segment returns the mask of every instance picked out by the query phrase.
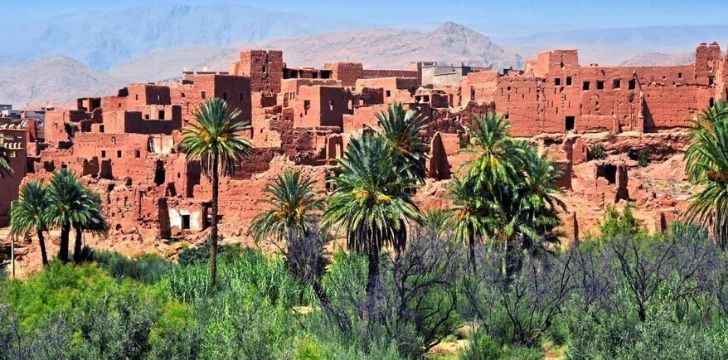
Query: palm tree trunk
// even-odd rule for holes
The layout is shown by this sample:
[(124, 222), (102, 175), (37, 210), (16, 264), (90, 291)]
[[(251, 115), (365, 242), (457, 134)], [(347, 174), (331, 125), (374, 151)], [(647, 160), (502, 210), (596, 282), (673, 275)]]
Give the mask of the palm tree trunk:
[(82, 244), (82, 234), (83, 232), (80, 226), (76, 226), (75, 229), (75, 235), (74, 253), (73, 258), (75, 263), (79, 264), (81, 260)]
[(379, 271), (379, 248), (374, 244), (372, 244), (368, 253), (368, 276), (366, 290), (367, 297), (366, 302), (366, 310), (365, 319), (369, 319), (374, 310), (376, 284), (378, 279)]
[(211, 287), (214, 291), (216, 284), (217, 262), (218, 229), (217, 221), (218, 215), (218, 202), (219, 180), (218, 170), (219, 156), (216, 150), (213, 154), (212, 185), (212, 213), (211, 224), (210, 247), (210, 265)]
[(475, 250), (475, 236), (472, 230), (469, 235), (468, 243), (469, 249), (469, 261), (472, 272), (474, 274), (476, 273), (476, 269)]
[(59, 254), (59, 258), (63, 263), (67, 263), (68, 261), (69, 245), (70, 225), (62, 225), (61, 230), (61, 234)]
[(48, 264), (48, 258), (46, 249), (45, 244), (44, 237), (42, 229), (38, 229), (37, 232), (38, 239), (41, 253), (42, 262), (43, 266), (49, 265)]

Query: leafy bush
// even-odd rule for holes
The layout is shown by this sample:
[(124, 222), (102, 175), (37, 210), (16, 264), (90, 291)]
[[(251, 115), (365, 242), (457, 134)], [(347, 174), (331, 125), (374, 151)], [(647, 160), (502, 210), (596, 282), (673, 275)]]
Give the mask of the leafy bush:
[[(200, 246), (198, 247), (188, 247), (179, 252), (178, 257), (178, 263), (181, 265), (192, 265), (209, 261), (210, 257), (210, 251), (208, 246)], [(239, 246), (231, 245), (222, 245), (218, 247), (218, 257), (222, 260), (228, 260), (233, 259), (241, 255), (241, 253), (248, 251), (254, 251), (249, 249), (244, 249)]]
[(604, 145), (600, 143), (598, 143), (590, 146), (587, 151), (587, 156), (589, 160), (602, 159), (606, 158), (607, 154), (606, 149)]
[(115, 252), (95, 251), (91, 258), (102, 268), (115, 278), (128, 278), (147, 283), (154, 283), (160, 280), (173, 265), (169, 262), (156, 255), (151, 254), (147, 254), (137, 258), (131, 259)]

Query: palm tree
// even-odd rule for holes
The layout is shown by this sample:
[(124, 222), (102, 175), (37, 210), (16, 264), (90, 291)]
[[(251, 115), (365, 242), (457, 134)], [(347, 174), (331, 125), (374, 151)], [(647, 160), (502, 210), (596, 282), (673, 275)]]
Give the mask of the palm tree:
[(718, 243), (723, 247), (728, 247), (728, 103), (724, 101), (719, 101), (712, 107), (702, 112), (699, 118), (693, 122), (695, 126), (691, 134), (692, 142), (686, 152), (686, 171), (689, 178), (692, 183), (700, 186), (701, 190), (690, 198), (690, 203), (687, 213), (688, 220), (700, 224), (710, 230)]
[(525, 175), (519, 187), (518, 195), (519, 231), (522, 235), (521, 248), (531, 252), (545, 249), (543, 245), (557, 243), (562, 234), (554, 229), (560, 224), (559, 212), (566, 210), (566, 205), (558, 196), (564, 192), (555, 185), (561, 176), (561, 171), (554, 166), (553, 162), (548, 159), (546, 154), (538, 154), (536, 147), (528, 146), (524, 149), (523, 163), (525, 167)]
[(49, 207), (49, 200), (46, 189), (43, 183), (38, 181), (25, 184), (20, 191), (19, 199), (12, 204), (11, 211), (11, 232), (15, 235), (26, 233), (32, 229), (35, 229), (37, 235), (41, 253), (42, 262), (44, 266), (48, 264), (48, 258), (45, 244), (44, 233), (47, 229), (48, 222), (47, 215), (47, 210)]
[(59, 171), (55, 172), (48, 187), (48, 195), (49, 199), (48, 212), (49, 222), (61, 227), (61, 240), (59, 252), (59, 257), (61, 261), (68, 262), (69, 246), (69, 240), (70, 230), (77, 224), (89, 223), (94, 215), (89, 209), (88, 205), (90, 193), (81, 183), (77, 177), (67, 168), (64, 168)]
[(11, 175), (13, 172), (12, 168), (10, 165), (9, 154), (9, 150), (0, 143), (0, 178)]
[(283, 175), (279, 175), (272, 184), (268, 184), (265, 190), (269, 197), (258, 201), (270, 205), (270, 210), (259, 213), (254, 219), (248, 232), (257, 241), (271, 238), (278, 242), (285, 240), (290, 241), (293, 237), (306, 236), (316, 228), (318, 215), (323, 209), (323, 204), (313, 189), (314, 180), (301, 176), (299, 171), (286, 171)]
[(218, 98), (212, 98), (201, 105), (196, 111), (195, 116), (196, 123), (192, 123), (190, 127), (182, 129), (183, 139), (180, 144), (180, 149), (191, 159), (200, 160), (204, 174), (212, 179), (212, 210), (210, 243), (210, 267), (211, 285), (214, 290), (216, 282), (217, 262), (218, 228), (218, 207), (219, 173), (228, 174), (234, 173), (236, 165), (249, 155), (251, 148), (251, 144), (249, 140), (243, 137), (242, 132), (248, 123), (237, 120), (241, 113), (239, 109), (230, 110), (225, 100)]
[(469, 252), (468, 262), (473, 273), (476, 271), (476, 256), (475, 251), (477, 240), (484, 237), (487, 232), (486, 230), (492, 220), (487, 214), (486, 207), (482, 197), (475, 190), (473, 180), (469, 178), (465, 178), (453, 177), (452, 181), (449, 186), (448, 198), (452, 201), (452, 205), (449, 210), (451, 214), (451, 222), (453, 226), (454, 236), (461, 241), (467, 244)]
[(384, 246), (393, 246), (397, 252), (402, 250), (406, 242), (408, 221), (419, 221), (420, 215), (411, 198), (416, 181), (413, 177), (402, 176), (402, 172), (396, 166), (386, 141), (377, 135), (351, 139), (343, 156), (339, 161), (338, 176), (332, 180), (335, 189), (329, 197), (329, 204), (323, 215), (322, 225), (342, 228), (346, 233), (349, 250), (361, 253), (366, 253), (368, 257), (367, 304), (367, 314), (371, 312), (374, 298), (373, 294), (379, 274), (379, 258), (381, 250)]
[(82, 235), (85, 230), (91, 231), (93, 234), (106, 235), (109, 229), (109, 225), (104, 216), (102, 210), (101, 199), (99, 195), (84, 187), (83, 189), (86, 193), (83, 199), (82, 207), (84, 207), (84, 211), (88, 213), (88, 216), (81, 218), (81, 221), (73, 224), (76, 235), (74, 249), (74, 262), (79, 263), (82, 259)]
[(510, 123), (504, 120), (502, 115), (492, 112), (488, 112), (482, 116), (474, 116), (469, 127), (471, 143), (465, 151), (476, 154), (476, 159), (466, 162), (463, 166), (470, 166), (467, 176), (474, 179), (476, 189), (495, 193), (493, 188), (497, 185), (503, 185), (504, 182), (510, 184), (518, 179), (518, 170), (521, 164), (522, 147), (509, 136)]
[(387, 113), (381, 112), (376, 114), (381, 129), (371, 128), (374, 131), (385, 139), (391, 152), (395, 158), (395, 165), (399, 168), (405, 170), (408, 176), (412, 176), (423, 182), (426, 176), (425, 160), (428, 147), (421, 135), (427, 129), (426, 118), (419, 113), (413, 110), (405, 110), (401, 103), (395, 102), (388, 107)]

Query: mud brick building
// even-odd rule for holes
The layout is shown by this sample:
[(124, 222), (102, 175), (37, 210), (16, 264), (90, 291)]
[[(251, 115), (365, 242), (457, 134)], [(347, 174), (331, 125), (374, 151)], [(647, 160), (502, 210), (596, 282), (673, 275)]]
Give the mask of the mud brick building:
[[(422, 136), (431, 144), (427, 164), (429, 179), (416, 198), (422, 208), (448, 206), (443, 197), (447, 183), (469, 156), (460, 150), (469, 143), (466, 127), (472, 116), (491, 111), (502, 113), (512, 123), (512, 135), (527, 138), (547, 151), (564, 174), (561, 182), (570, 211), (564, 215), (567, 232), (574, 238), (596, 220), (597, 208), (629, 201), (645, 207), (644, 216), (654, 216), (652, 223), (657, 231), (680, 210), (682, 194), (650, 186), (649, 178), (680, 165), (690, 122), (700, 111), (727, 96), (728, 60), (716, 43), (698, 45), (694, 64), (656, 67), (609, 67), (579, 64), (577, 50), (555, 50), (540, 54), (523, 69), (503, 73), (464, 65), (446, 68), (423, 62), (414, 70), (372, 70), (351, 62), (330, 62), (319, 68), (288, 68), (281, 50), (244, 50), (226, 73), (185, 71), (179, 81), (162, 84), (131, 84), (110, 96), (79, 98), (75, 108), (47, 111), (42, 138), (31, 131), (32, 126), (0, 125), (0, 131), (13, 154), (14, 177), (0, 180), (0, 223), (22, 180), (47, 179), (54, 170), (67, 166), (100, 194), (114, 235), (121, 239), (132, 231), (144, 242), (188, 237), (205, 230), (209, 223), (210, 182), (201, 172), (199, 164), (179, 153), (180, 129), (192, 122), (198, 105), (213, 97), (222, 98), (241, 112), (240, 121), (250, 122), (245, 134), (255, 146), (250, 158), (238, 166), (235, 175), (223, 177), (220, 186), (221, 231), (226, 238), (244, 238), (251, 219), (259, 212), (265, 184), (286, 169), (295, 168), (316, 179), (319, 189), (326, 192), (325, 181), (352, 136), (358, 136), (377, 126), (376, 114), (397, 101), (429, 118), (428, 130)], [(605, 146), (607, 158), (590, 160), (588, 148), (598, 143)], [(636, 161), (646, 153), (653, 165), (641, 168)]]

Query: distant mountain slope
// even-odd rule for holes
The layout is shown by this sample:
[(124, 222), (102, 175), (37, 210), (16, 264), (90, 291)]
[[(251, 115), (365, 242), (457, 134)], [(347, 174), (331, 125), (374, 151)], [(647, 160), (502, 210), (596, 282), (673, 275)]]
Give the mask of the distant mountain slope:
[(362, 62), (369, 69), (407, 69), (412, 62), (432, 60), (445, 63), (476, 65), (483, 66), (492, 65), (497, 68), (515, 67), (523, 68), (523, 60), (520, 55), (506, 51), (487, 37), (466, 27), (451, 22), (447, 22), (430, 32), (409, 31), (389, 29), (371, 29), (340, 33), (321, 34), (297, 38), (272, 40), (265, 42), (245, 44), (233, 49), (189, 47), (166, 51), (157, 51), (121, 64), (111, 69), (109, 73), (121, 78), (137, 81), (147, 81), (178, 77), (183, 67), (201, 69), (204, 63), (209, 69), (227, 70), (230, 62), (236, 59), (241, 48), (281, 49), (284, 54), (284, 61), (290, 66), (310, 66), (321, 67), (325, 62), (344, 61)]
[(189, 45), (228, 47), (235, 44), (258, 41), (272, 38), (291, 37), (323, 32), (350, 30), (357, 27), (355, 23), (297, 14), (268, 11), (241, 5), (212, 3), (203, 5), (180, 5), (170, 4), (148, 5), (101, 12), (90, 11), (61, 16), (45, 21), (27, 21), (4, 27), (3, 45), (0, 49), (0, 57), (21, 61), (26, 61), (51, 54), (61, 54), (77, 58), (97, 69), (106, 69), (122, 61), (160, 49), (171, 49)]
[(700, 43), (717, 41), (724, 50), (728, 41), (728, 25), (687, 25), (683, 26), (665, 26), (621, 28), (588, 29), (541, 33), (525, 36), (497, 38), (493, 40), (512, 51), (515, 51), (529, 58), (541, 51), (556, 49), (578, 49), (581, 64), (597, 63), (604, 65), (614, 65), (622, 63), (625, 59), (648, 52), (675, 53), (680, 53), (693, 49)]
[(624, 66), (660, 66), (681, 65), (694, 63), (695, 58), (695, 54), (693, 53), (669, 54), (657, 52), (653, 52), (636, 55), (626, 60), (619, 65)]
[(65, 103), (78, 97), (113, 93), (124, 82), (107, 74), (91, 68), (79, 61), (63, 56), (57, 55), (43, 58), (20, 66), (10, 67), (0, 69), (0, 103), (9, 103), (19, 107), (28, 103), (39, 103), (46, 104)]

